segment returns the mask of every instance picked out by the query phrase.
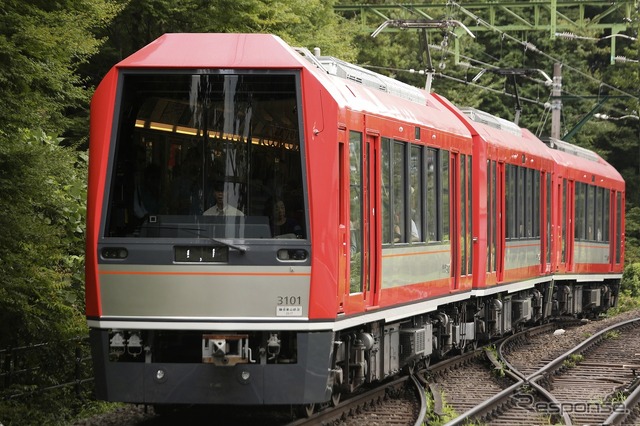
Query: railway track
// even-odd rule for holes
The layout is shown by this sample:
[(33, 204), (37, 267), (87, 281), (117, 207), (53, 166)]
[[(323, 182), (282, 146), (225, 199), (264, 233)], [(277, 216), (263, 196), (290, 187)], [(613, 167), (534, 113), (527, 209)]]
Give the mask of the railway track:
[(412, 425), (419, 426), (424, 422), (426, 411), (425, 391), (419, 380), (414, 376), (405, 376), (348, 399), (334, 406), (314, 414), (307, 418), (300, 419), (289, 424), (286, 426), (319, 425), (335, 425), (346, 426), (367, 424), (372, 425)]
[[(532, 345), (522, 344), (523, 335), (516, 335), (504, 340), (498, 347), (497, 354), (486, 353), (487, 360), (492, 360), (493, 371), (502, 371), (513, 383), (460, 414), (446, 425), (460, 425), (479, 420), (486, 425), (517, 424), (628, 424), (628, 418), (637, 417), (640, 381), (639, 373), (640, 341), (637, 336), (640, 325), (640, 318), (634, 318), (609, 327), (596, 333), (576, 346), (552, 358), (561, 346), (549, 349), (535, 340), (535, 336), (525, 341), (534, 341)], [(529, 359), (540, 359), (545, 365), (536, 370), (528, 365), (520, 371), (515, 365), (521, 362), (522, 352), (526, 352)], [(465, 408), (461, 402), (448, 402), (451, 406)], [(479, 400), (485, 397), (478, 392)]]

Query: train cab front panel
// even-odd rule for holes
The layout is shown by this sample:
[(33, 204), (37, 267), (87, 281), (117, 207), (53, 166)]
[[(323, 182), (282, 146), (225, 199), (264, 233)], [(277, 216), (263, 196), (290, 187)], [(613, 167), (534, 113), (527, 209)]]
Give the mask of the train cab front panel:
[[(103, 195), (89, 198), (90, 229), (87, 271), (87, 315), (90, 326), (98, 396), (104, 399), (137, 403), (302, 404), (325, 401), (330, 397), (329, 368), (333, 337), (329, 324), (311, 324), (312, 245), (307, 180), (305, 141), (312, 129), (303, 122), (318, 119), (303, 106), (303, 69), (299, 55), (275, 37), (262, 35), (167, 35), (116, 66), (94, 98), (90, 165), (93, 169), (90, 192)], [(215, 50), (215, 59), (201, 55), (206, 50)]]

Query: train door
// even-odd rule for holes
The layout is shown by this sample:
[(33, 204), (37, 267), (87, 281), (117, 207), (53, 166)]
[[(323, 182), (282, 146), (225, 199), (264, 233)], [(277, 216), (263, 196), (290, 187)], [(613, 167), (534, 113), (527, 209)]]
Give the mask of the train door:
[(560, 270), (565, 273), (572, 270), (573, 259), (574, 239), (575, 232), (574, 227), (575, 198), (574, 187), (574, 181), (565, 179), (560, 179), (558, 185), (559, 202), (561, 207), (560, 212), (560, 226), (558, 238), (559, 246), (558, 254), (560, 258), (559, 261)]
[(496, 259), (496, 279), (498, 283), (503, 281), (504, 277), (504, 257), (506, 241), (505, 226), (505, 164), (502, 162), (498, 162), (496, 170), (496, 192), (497, 196), (496, 205)]
[(364, 140), (361, 132), (351, 131), (349, 135), (349, 166), (348, 170), (349, 188), (349, 225), (350, 231), (349, 270), (349, 294), (347, 299), (348, 311), (360, 311), (365, 308), (377, 304), (377, 273), (378, 255), (375, 227), (375, 207), (377, 203), (376, 190), (376, 155), (375, 138), (369, 136)]
[(552, 268), (551, 265), (551, 238), (552, 222), (551, 218), (554, 210), (552, 207), (552, 177), (550, 172), (543, 172), (541, 180), (542, 188), (540, 200), (542, 208), (540, 210), (542, 220), (540, 224), (542, 245), (541, 266), (541, 273), (550, 273)]
[(461, 237), (465, 233), (461, 230), (460, 201), (460, 190), (461, 185), (460, 174), (460, 152), (450, 152), (449, 165), (450, 191), (449, 195), (450, 211), (450, 230), (451, 252), (450, 275), (451, 279), (450, 290), (455, 291), (459, 289), (460, 285), (461, 263)]
[(610, 254), (611, 270), (620, 270), (623, 257), (624, 235), (623, 211), (624, 207), (624, 197), (621, 191), (612, 191), (609, 203), (611, 212), (609, 236), (610, 242)]

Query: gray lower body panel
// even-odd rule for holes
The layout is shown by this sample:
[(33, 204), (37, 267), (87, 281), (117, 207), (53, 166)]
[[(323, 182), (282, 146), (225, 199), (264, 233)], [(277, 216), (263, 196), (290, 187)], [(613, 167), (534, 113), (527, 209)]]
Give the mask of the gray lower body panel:
[[(331, 389), (328, 383), (333, 332), (310, 332), (298, 334), (298, 362), (294, 364), (238, 364), (234, 366), (220, 366), (202, 363), (155, 363), (133, 362), (110, 362), (108, 354), (108, 335), (106, 330), (91, 329), (91, 336), (97, 397), (104, 400), (134, 403), (163, 404), (222, 404), (251, 405), (306, 404), (327, 401), (331, 395)], [(164, 371), (162, 377), (158, 378), (158, 370)]]

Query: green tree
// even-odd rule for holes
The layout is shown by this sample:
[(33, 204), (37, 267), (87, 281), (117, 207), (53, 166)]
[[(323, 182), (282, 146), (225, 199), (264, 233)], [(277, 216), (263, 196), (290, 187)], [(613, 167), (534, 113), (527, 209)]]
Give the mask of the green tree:
[(10, 136), (5, 133), (0, 133), (0, 248), (0, 274), (2, 281), (0, 288), (0, 348), (24, 345), (68, 338), (84, 332), (84, 304), (82, 271), (86, 181), (86, 163), (83, 155), (78, 155), (74, 150), (60, 146), (59, 141), (41, 132), (22, 130)]
[(72, 135), (76, 140), (86, 136), (87, 108), (90, 92), (85, 86), (84, 79), (76, 72), (79, 66), (96, 53), (102, 41), (93, 35), (94, 30), (107, 24), (120, 6), (107, 0), (69, 0), (53, 2), (41, 0), (5, 0), (0, 7), (0, 60), (3, 65), (0, 69), (0, 92), (3, 96), (3, 101), (0, 105), (0, 122), (8, 135), (25, 128), (40, 128), (51, 133)]

